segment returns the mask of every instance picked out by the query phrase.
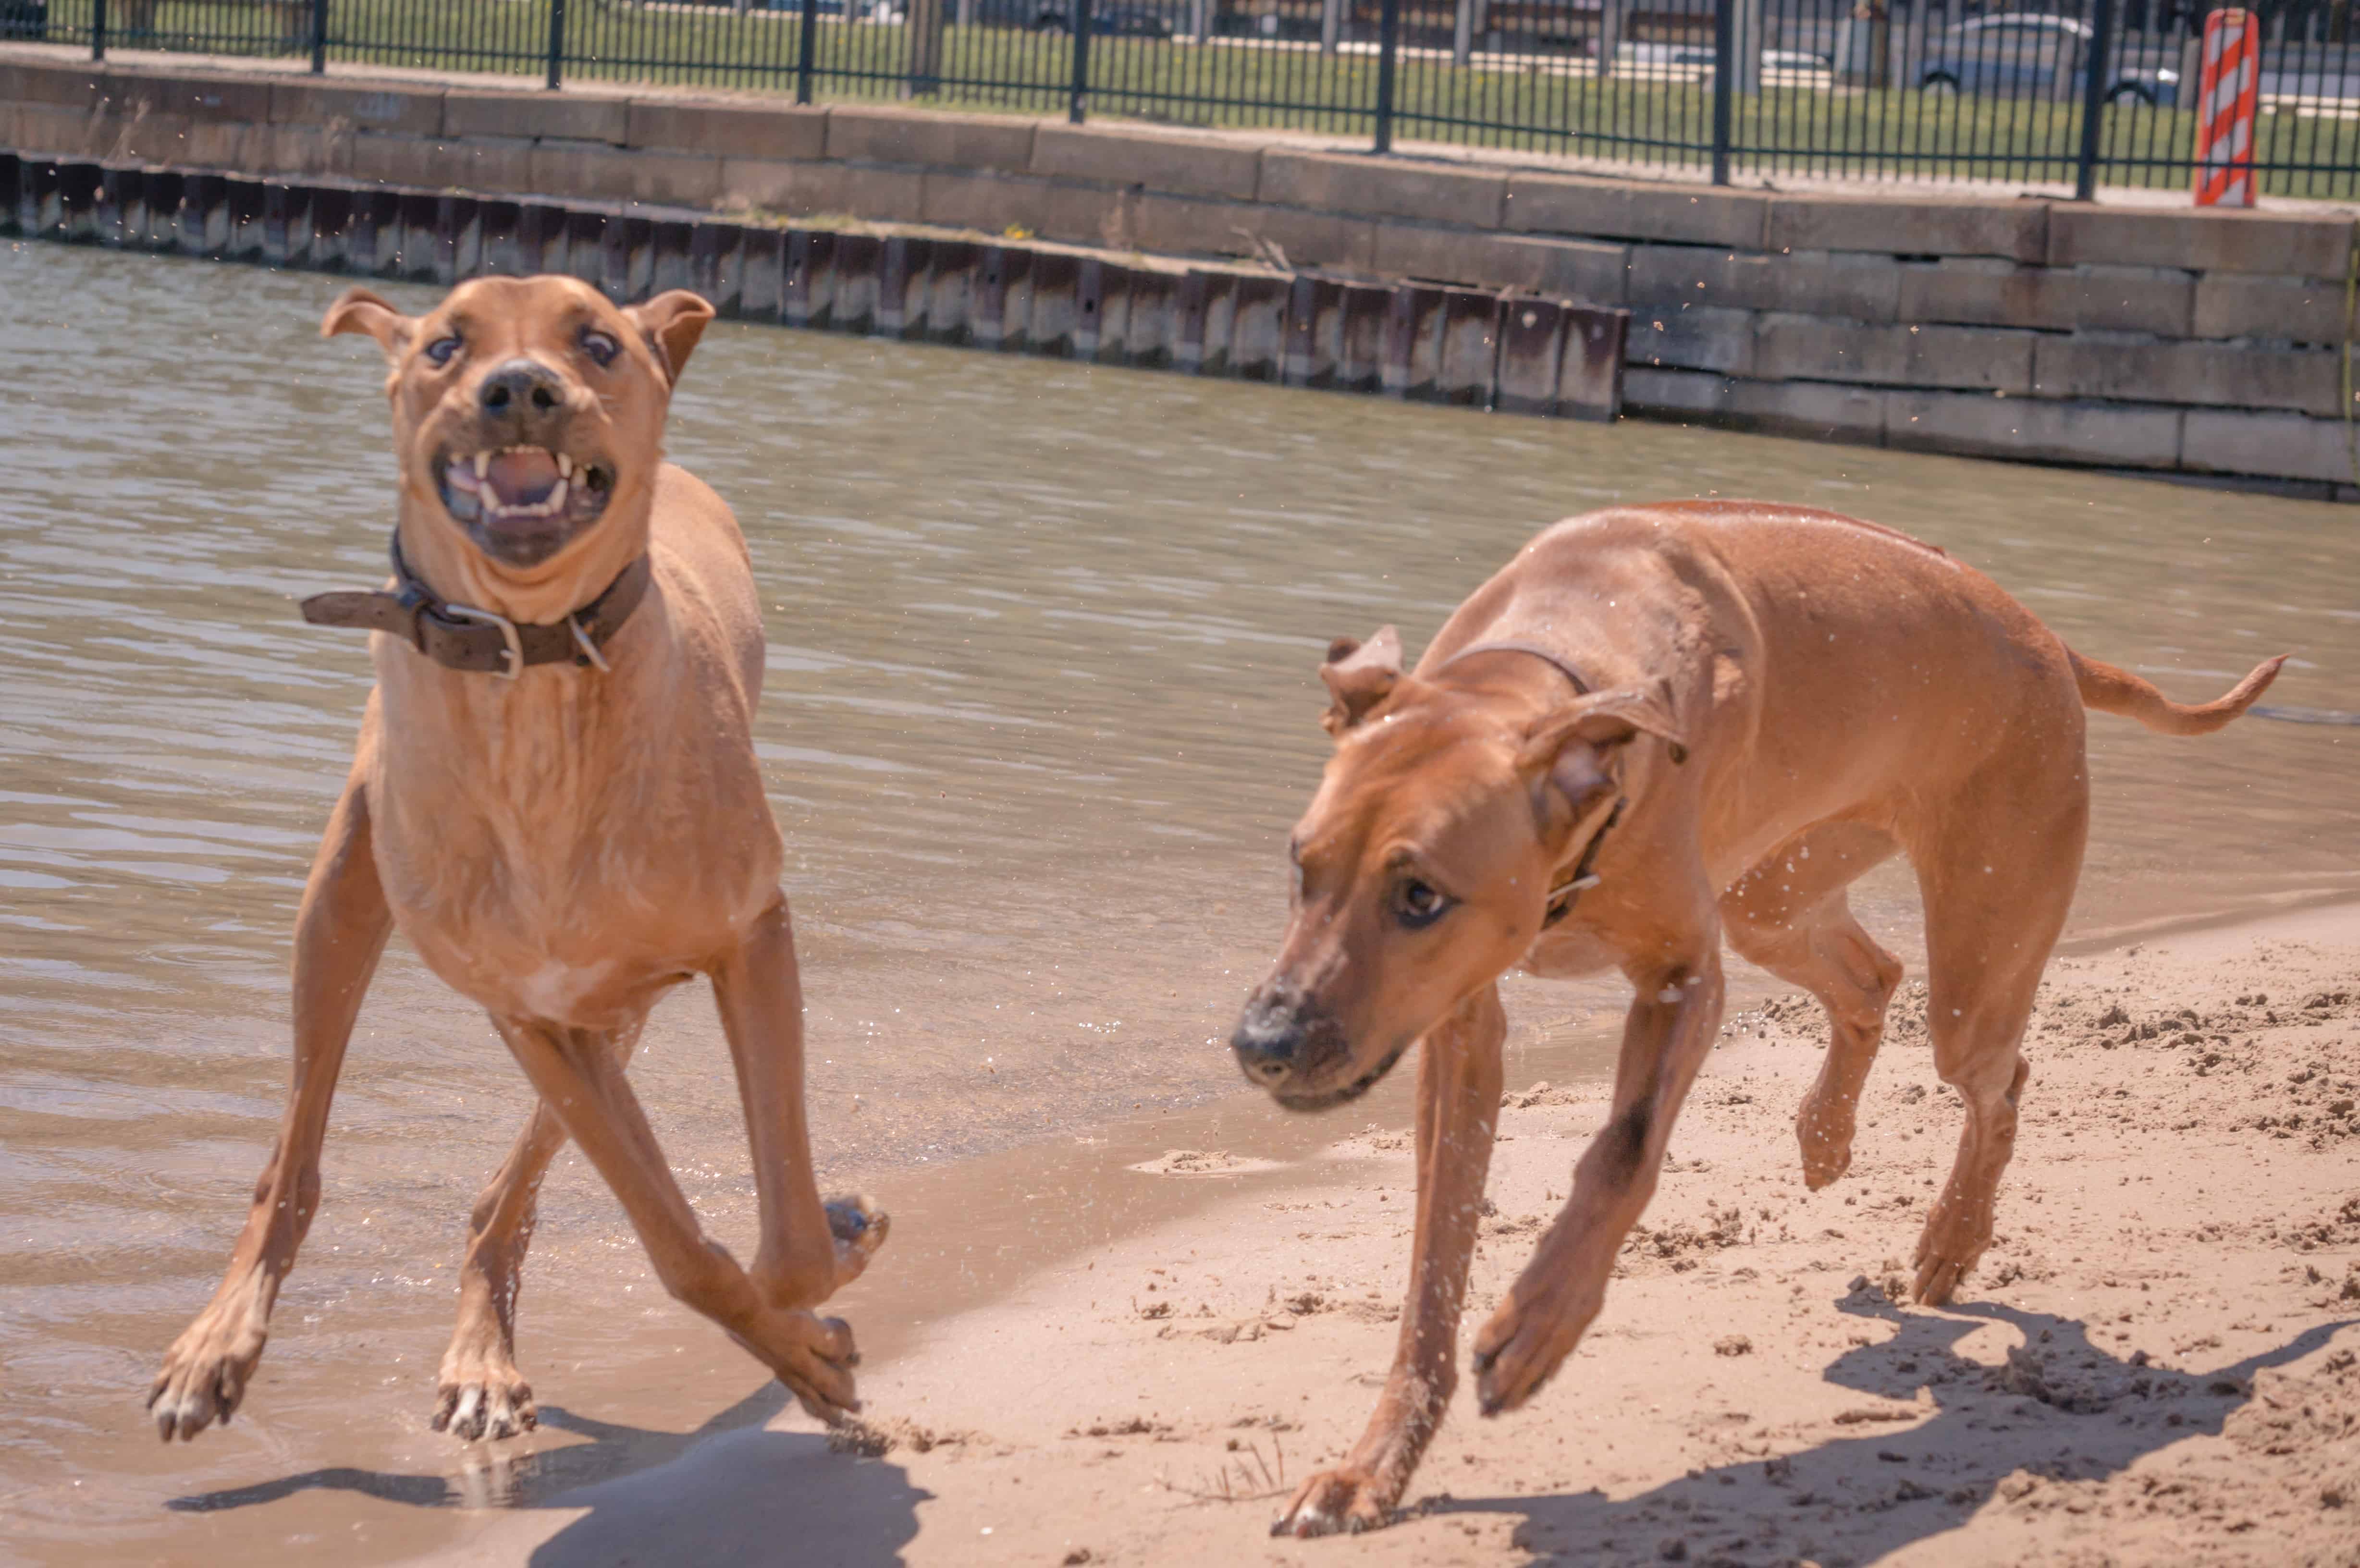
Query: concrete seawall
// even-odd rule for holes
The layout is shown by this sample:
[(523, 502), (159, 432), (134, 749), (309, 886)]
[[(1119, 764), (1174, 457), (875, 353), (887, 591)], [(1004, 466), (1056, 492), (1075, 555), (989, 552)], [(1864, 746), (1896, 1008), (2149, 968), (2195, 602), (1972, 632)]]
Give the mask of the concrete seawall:
[[(826, 247), (834, 277), (858, 278), (821, 320), (1012, 346), (1010, 298), (1051, 301), (1018, 330), (1023, 346), (1077, 345), (1059, 324), (1066, 268), (1095, 278), (1090, 357), (1388, 390), (1539, 411), (1612, 412), (1596, 341), (1627, 310), (1622, 400), (1631, 412), (1851, 441), (2281, 485), (2359, 499), (2349, 416), (2355, 222), (2349, 215), (2180, 210), (1919, 193), (1895, 199), (1616, 181), (1495, 162), (1374, 158), (1244, 136), (852, 105), (798, 108), (773, 97), (591, 88), (552, 93), (483, 83), (75, 61), (50, 49), (0, 47), (0, 146), (23, 152), (21, 182), (73, 165), (119, 185), (151, 168), (231, 173), (311, 193), (303, 233), (330, 234), (316, 192), (428, 229), (423, 201), (453, 201), (450, 267), (305, 251), (306, 264), (451, 277), (472, 231), (481, 257), (542, 264), (532, 211), (600, 217), (601, 286), (667, 277), (738, 289), (738, 308), (759, 315), (771, 267), (792, 277), (795, 245)], [(694, 219), (715, 211), (886, 224), (883, 235), (791, 229), (774, 260), (745, 237), (778, 228)], [(965, 278), (962, 245), (1022, 271), (1022, 281)], [(1014, 229), (1050, 244), (978, 242)], [(1000, 287), (1000, 322), (973, 301)], [(569, 240), (562, 269), (589, 273)], [(1208, 340), (1190, 337), (1199, 295)]]

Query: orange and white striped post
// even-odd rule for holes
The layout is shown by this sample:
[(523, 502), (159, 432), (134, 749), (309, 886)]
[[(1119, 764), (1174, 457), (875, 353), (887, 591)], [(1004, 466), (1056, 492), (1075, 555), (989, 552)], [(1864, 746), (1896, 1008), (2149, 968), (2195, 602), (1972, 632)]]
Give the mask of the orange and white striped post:
[(2194, 204), (2253, 207), (2256, 197), (2253, 167), (2261, 29), (2252, 11), (2224, 8), (2208, 16), (2202, 38), (2194, 180)]

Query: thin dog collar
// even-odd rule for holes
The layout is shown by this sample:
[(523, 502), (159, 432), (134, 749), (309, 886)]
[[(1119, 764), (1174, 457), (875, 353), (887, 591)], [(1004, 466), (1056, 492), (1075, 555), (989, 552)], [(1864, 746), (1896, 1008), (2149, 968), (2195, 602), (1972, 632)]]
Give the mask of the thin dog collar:
[(1541, 659), (1564, 674), (1573, 685), (1577, 695), (1588, 695), (1592, 689), (1579, 670), (1564, 658), (1538, 644), (1520, 639), (1499, 639), (1471, 645), (1453, 655), (1436, 670), (1437, 675), (1452, 665), (1476, 654), (1493, 651), (1521, 652)]
[[(1628, 800), (1619, 797), (1600, 828), (1591, 835), (1569, 876), (1548, 891), (1542, 925), (1544, 931), (1564, 920), (1580, 892), (1600, 884), (1601, 878), (1593, 869), (1600, 849), (1607, 835), (1619, 822)], [(1474, 654), (1494, 651), (1513, 651), (1537, 658), (1557, 670), (1572, 683), (1577, 695), (1587, 695), (1592, 689), (1573, 664), (1542, 645), (1520, 639), (1499, 639), (1471, 645), (1445, 660), (1436, 673)]]
[(409, 568), (395, 530), (389, 552), (396, 586), (393, 590), (334, 591), (308, 597), (300, 604), (303, 620), (313, 625), (383, 631), (399, 637), (439, 664), (453, 670), (516, 679), (526, 666), (567, 661), (606, 671), (611, 667), (601, 650), (639, 606), (651, 578), (650, 560), (643, 551), (595, 597), (557, 623), (520, 624), (489, 611), (442, 600)]

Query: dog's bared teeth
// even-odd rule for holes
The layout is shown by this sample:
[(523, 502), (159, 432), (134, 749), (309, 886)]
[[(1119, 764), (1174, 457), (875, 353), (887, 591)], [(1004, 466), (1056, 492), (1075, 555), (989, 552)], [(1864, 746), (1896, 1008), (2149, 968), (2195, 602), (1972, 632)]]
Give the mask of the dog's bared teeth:
[(476, 478), (480, 483), (486, 475), (492, 454), (487, 452), (479, 452), (473, 456), (472, 463)]
[(573, 470), (573, 462), (568, 455), (561, 452), (556, 454), (556, 463), (561, 480), (570, 479)]

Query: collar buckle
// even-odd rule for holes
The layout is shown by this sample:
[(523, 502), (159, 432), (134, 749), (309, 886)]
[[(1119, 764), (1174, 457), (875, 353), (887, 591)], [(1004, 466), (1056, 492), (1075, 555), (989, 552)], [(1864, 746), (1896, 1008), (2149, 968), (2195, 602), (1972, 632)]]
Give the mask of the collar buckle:
[[(483, 609), (446, 601), (439, 606), (442, 615), (463, 621), (497, 626), (504, 638), (504, 664), (496, 673), (500, 679), (514, 681), (519, 678), (525, 662), (521, 636), (516, 624), (508, 618)], [(576, 637), (581, 636), (578, 626), (570, 615), (567, 623), (575, 627)]]

